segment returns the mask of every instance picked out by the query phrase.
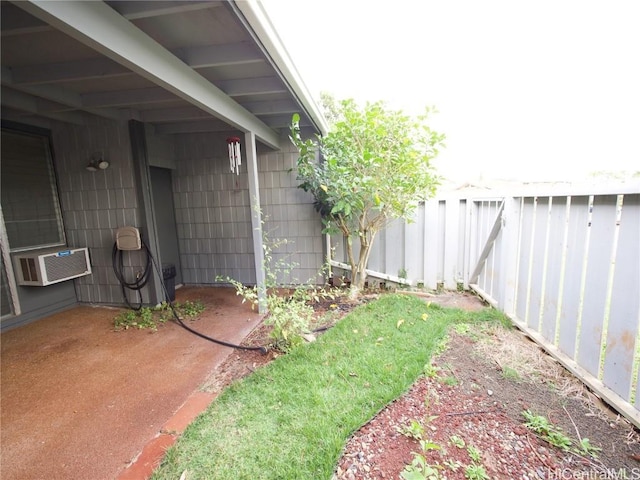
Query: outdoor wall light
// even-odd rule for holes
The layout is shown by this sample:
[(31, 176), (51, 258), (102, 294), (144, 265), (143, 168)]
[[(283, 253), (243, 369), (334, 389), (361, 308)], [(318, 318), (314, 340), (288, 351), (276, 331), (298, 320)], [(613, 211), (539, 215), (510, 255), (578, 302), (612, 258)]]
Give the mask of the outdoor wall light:
[(99, 170), (104, 170), (108, 168), (110, 164), (108, 161), (106, 161), (101, 153), (95, 153), (91, 158), (90, 162), (87, 164), (86, 169), (93, 172)]

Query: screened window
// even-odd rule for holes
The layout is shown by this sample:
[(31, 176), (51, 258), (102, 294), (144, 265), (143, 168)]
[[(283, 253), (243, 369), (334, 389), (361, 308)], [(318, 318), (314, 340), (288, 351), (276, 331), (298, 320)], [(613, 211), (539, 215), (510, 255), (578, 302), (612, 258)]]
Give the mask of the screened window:
[(65, 241), (61, 214), (48, 136), (21, 132), (2, 128), (0, 167), (2, 209), (9, 245), (12, 251), (61, 244)]

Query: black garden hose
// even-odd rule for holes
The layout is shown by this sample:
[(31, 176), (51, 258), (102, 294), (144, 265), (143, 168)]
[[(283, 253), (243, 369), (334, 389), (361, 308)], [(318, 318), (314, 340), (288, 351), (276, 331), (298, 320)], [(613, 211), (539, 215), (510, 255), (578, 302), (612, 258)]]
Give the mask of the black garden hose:
[[(176, 309), (170, 299), (170, 296), (164, 283), (164, 281), (161, 282), (166, 300), (171, 309), (173, 316), (178, 324), (186, 330), (199, 337), (217, 344), (232, 348), (253, 351), (259, 351), (263, 354), (268, 353), (268, 348), (265, 346), (246, 346), (235, 344), (211, 337), (204, 334), (193, 329), (184, 323), (177, 313)], [(151, 256), (152, 262), (161, 279), (162, 275), (158, 266), (153, 257)]]
[(148, 282), (152, 270), (151, 265), (154, 267), (160, 279), (166, 301), (171, 309), (174, 318), (177, 323), (186, 330), (199, 337), (214, 343), (231, 348), (254, 351), (259, 351), (265, 355), (269, 349), (265, 346), (248, 346), (238, 345), (208, 336), (197, 331), (186, 325), (179, 316), (171, 300), (164, 281), (162, 273), (144, 240), (141, 240), (142, 247), (146, 253), (146, 258), (144, 271), (142, 275), (133, 282), (127, 282), (122, 272), (123, 268), (122, 252), (117, 247), (115, 243), (112, 256), (114, 271), (121, 285), (125, 301), (130, 308), (137, 310), (141, 309), (142, 301), (139, 307), (135, 308), (131, 306), (126, 296), (125, 287), (139, 292)]
[[(211, 337), (195, 330), (185, 324), (178, 314), (171, 300), (164, 281), (163, 276), (155, 260), (143, 239), (142, 246), (146, 254), (145, 267), (143, 272), (134, 282), (127, 282), (123, 273), (123, 266), (122, 251), (117, 248), (117, 244), (114, 244), (112, 255), (113, 268), (117, 278), (121, 285), (124, 299), (128, 307), (134, 310), (140, 310), (142, 303), (141, 296), (139, 307), (133, 307), (127, 298), (125, 289), (128, 288), (135, 291), (140, 295), (140, 291), (148, 282), (151, 272), (151, 264), (154, 267), (160, 279), (166, 301), (170, 308), (176, 323), (189, 332), (201, 338), (223, 346), (238, 349), (252, 351), (260, 351), (263, 355), (268, 352), (268, 346), (246, 346), (235, 344)], [(330, 326), (324, 326), (313, 330), (312, 333), (319, 333), (332, 327)]]
[[(151, 255), (145, 244), (142, 245), (146, 253), (145, 265), (143, 273), (141, 275), (137, 275), (135, 280), (131, 282), (127, 281), (125, 278), (123, 270), (124, 268), (122, 250), (117, 248), (117, 243), (114, 243), (112, 254), (112, 264), (114, 272), (120, 284), (124, 300), (128, 307), (133, 310), (140, 310), (142, 306), (142, 299), (140, 291), (147, 285), (151, 272)], [(138, 292), (140, 302), (139, 305), (134, 307), (130, 302), (126, 294), (126, 289), (129, 289)]]

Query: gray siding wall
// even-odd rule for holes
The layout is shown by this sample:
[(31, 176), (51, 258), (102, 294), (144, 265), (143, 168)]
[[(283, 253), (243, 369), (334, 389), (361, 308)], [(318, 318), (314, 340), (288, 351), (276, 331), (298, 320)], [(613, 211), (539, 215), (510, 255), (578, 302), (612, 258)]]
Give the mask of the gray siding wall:
[[(59, 191), (68, 244), (75, 247), (89, 247), (93, 271), (91, 275), (74, 280), (79, 303), (123, 304), (122, 294), (112, 267), (111, 253), (117, 228), (128, 225), (139, 226), (138, 204), (136, 194), (128, 126), (126, 122), (117, 122), (95, 117), (88, 117), (86, 124), (81, 126), (58, 123), (52, 125), (53, 148), (58, 177)], [(108, 169), (91, 172), (85, 168), (94, 152), (102, 152), (111, 165)], [(130, 262), (129, 272), (144, 263), (140, 252), (130, 252), (126, 259)]]
[(187, 134), (176, 137), (177, 168), (173, 173), (174, 200), (183, 282), (187, 284), (213, 284), (217, 275), (229, 276), (246, 283), (254, 281), (249, 200), (245, 164), (241, 174), (237, 176), (230, 173), (228, 164), (226, 136), (221, 134)]
[[(11, 326), (48, 314), (77, 302), (116, 305), (123, 305), (121, 288), (113, 271), (112, 252), (116, 229), (123, 226), (143, 227), (136, 187), (128, 124), (89, 116), (87, 123), (81, 126), (52, 122), (50, 126), (67, 244), (73, 247), (89, 247), (93, 274), (62, 284), (43, 288), (37, 302), (21, 296), (23, 316), (12, 319)], [(230, 277), (247, 284), (255, 284), (255, 271), (246, 160), (244, 153), (240, 176), (230, 173), (225, 134), (185, 134), (159, 138), (148, 132), (148, 144), (151, 163), (176, 168), (172, 172), (175, 212), (183, 284), (215, 284), (217, 276)], [(297, 267), (277, 278), (282, 284), (323, 283), (318, 274), (324, 258), (321, 218), (313, 209), (311, 196), (297, 188), (295, 165), (297, 150), (284, 137), (282, 152), (258, 151), (258, 170), (264, 231), (270, 241), (288, 240), (271, 252), (274, 261), (280, 260)], [(125, 276), (132, 279), (144, 264), (144, 254), (133, 251), (125, 254)], [(90, 172), (85, 167), (95, 152), (101, 152), (110, 163), (109, 169)], [(142, 292), (144, 302), (150, 301), (146, 287)], [(130, 293), (130, 301), (138, 302)]]
[(264, 154), (259, 157), (259, 172), (260, 192), (264, 218), (264, 230), (270, 240), (278, 240), (287, 239), (286, 243), (273, 250), (273, 261), (281, 260), (286, 264), (298, 265), (295, 269), (288, 274), (278, 275), (278, 281), (283, 284), (297, 284), (310, 282), (316, 284), (324, 282), (318, 274), (324, 261), (322, 225), (320, 217), (313, 207), (313, 197), (297, 187), (296, 172), (296, 161), (298, 157), (298, 150), (286, 139), (282, 139), (282, 151)]
[[(174, 172), (174, 197), (183, 279), (186, 284), (214, 284), (217, 276), (230, 277), (246, 284), (255, 284), (250, 202), (247, 178), (246, 158), (244, 152), (240, 175), (230, 173), (225, 134), (189, 134), (176, 137), (177, 168)], [(271, 240), (287, 238), (287, 243), (274, 251), (274, 259), (283, 258), (288, 262), (298, 264), (298, 268), (280, 279), (284, 283), (296, 283), (314, 279), (323, 261), (321, 223), (312, 206), (312, 198), (297, 187), (294, 168), (297, 156), (295, 149), (285, 138), (282, 151), (258, 154), (259, 185), (265, 232)]]

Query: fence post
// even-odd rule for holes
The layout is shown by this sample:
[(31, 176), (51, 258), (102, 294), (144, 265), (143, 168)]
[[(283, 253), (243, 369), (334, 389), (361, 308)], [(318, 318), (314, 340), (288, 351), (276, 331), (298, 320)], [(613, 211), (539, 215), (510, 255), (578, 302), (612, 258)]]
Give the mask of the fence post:
[(517, 287), (518, 269), (518, 262), (520, 222), (520, 202), (513, 197), (505, 197), (504, 202), (504, 207), (502, 213), (502, 237), (500, 257), (500, 268), (502, 272), (500, 279), (502, 284), (496, 289), (499, 293), (498, 304), (501, 310), (507, 314), (511, 315), (515, 314), (515, 308)]

